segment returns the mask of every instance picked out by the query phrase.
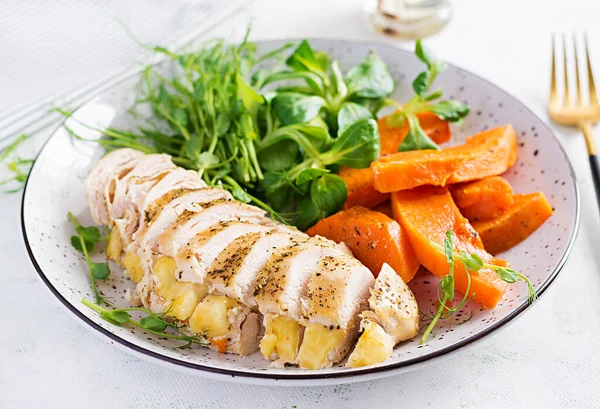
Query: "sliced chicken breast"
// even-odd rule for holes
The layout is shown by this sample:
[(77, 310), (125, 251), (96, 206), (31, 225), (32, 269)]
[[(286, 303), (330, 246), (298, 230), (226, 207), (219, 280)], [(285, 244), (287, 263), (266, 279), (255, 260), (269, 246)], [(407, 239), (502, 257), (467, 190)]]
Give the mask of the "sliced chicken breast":
[(145, 210), (146, 218), (146, 225), (136, 233), (136, 239), (128, 248), (124, 258), (127, 269), (135, 272), (139, 264), (138, 276), (144, 279), (137, 280), (129, 274), (133, 281), (138, 282), (136, 289), (144, 305), (160, 304), (159, 299), (153, 299), (153, 293), (155, 281), (152, 276), (154, 264), (159, 256), (158, 247), (158, 239), (163, 232), (176, 221), (183, 212), (195, 213), (204, 210), (203, 205), (218, 200), (231, 201), (232, 197), (230, 193), (222, 189), (212, 188), (205, 188), (194, 190), (182, 189), (172, 190), (150, 204)]
[(394, 337), (395, 343), (413, 338), (418, 333), (419, 327), (419, 321), (418, 306), (414, 295), (410, 289), (397, 273), (388, 264), (384, 264), (371, 291), (369, 302), (370, 309), (374, 311), (380, 323), (387, 333)]
[(347, 354), (358, 333), (359, 325), (358, 314), (366, 307), (370, 289), (374, 282), (373, 276), (369, 269), (352, 257), (345, 255), (329, 255), (322, 258), (313, 273), (308, 283), (306, 293), (302, 303), (302, 314), (308, 322), (307, 328), (304, 333), (304, 338), (298, 354), (298, 363), (302, 368), (315, 369), (327, 367), (343, 359)]
[(345, 254), (334, 242), (318, 237), (310, 237), (302, 235), (291, 239), (290, 245), (280, 248), (272, 254), (257, 278), (254, 295), (260, 311), (263, 315), (270, 314), (284, 315), (296, 320), (303, 318), (301, 311), (301, 296), (305, 293), (306, 285), (322, 257), (333, 254)]
[(395, 343), (412, 337), (418, 329), (418, 310), (412, 293), (392, 269), (385, 264), (376, 282), (369, 270), (352, 257), (347, 247), (321, 237), (311, 237), (270, 220), (262, 209), (235, 201), (226, 190), (206, 187), (196, 173), (177, 168), (167, 155), (144, 155), (131, 150), (118, 150), (102, 159), (85, 181), (94, 218), (113, 227), (106, 252), (125, 266), (129, 277), (137, 283), (136, 292), (143, 305), (157, 313), (163, 313), (188, 326), (189, 330), (207, 337), (213, 350), (248, 355), (260, 347), (261, 353), (276, 365), (295, 364), (308, 369), (324, 368), (342, 360), (347, 355), (361, 328), (362, 335), (348, 362), (348, 366), (359, 366), (388, 357)]
[(321, 259), (330, 255), (347, 256), (345, 248), (341, 248), (332, 241), (319, 237), (309, 237), (303, 234), (298, 234), (291, 238), (288, 246), (279, 248), (271, 255), (258, 275), (255, 286), (254, 296), (260, 312), (264, 315), (265, 335), (261, 341), (260, 348), (264, 357), (275, 361), (273, 366), (281, 366), (285, 364), (296, 362), (298, 351), (304, 332), (304, 325), (306, 320), (302, 313), (302, 300), (305, 294), (308, 282), (318, 266)]
[(125, 268), (125, 275), (137, 284), (136, 292), (143, 304), (148, 308), (151, 304), (160, 309), (161, 304), (160, 299), (153, 296), (154, 285), (155, 281), (152, 276), (152, 268), (158, 257), (158, 238), (168, 226), (172, 224), (184, 210), (195, 211), (201, 211), (203, 203), (219, 199), (232, 199), (231, 194), (224, 190), (213, 188), (205, 188), (193, 190), (183, 188), (179, 188), (166, 193), (158, 199), (147, 205), (144, 211), (145, 219), (143, 226), (137, 230), (133, 237), (133, 241), (123, 250), (123, 245), (118, 229), (113, 230), (110, 235), (107, 247), (107, 255)]
[(169, 203), (165, 201), (174, 197), (170, 192), (185, 190), (191, 190), (204, 188), (208, 187), (198, 176), (195, 172), (177, 168), (168, 172), (159, 178), (157, 183), (150, 187), (146, 194), (139, 197), (139, 201), (134, 205), (134, 209), (138, 209), (139, 212), (137, 221), (130, 220), (131, 226), (121, 227), (121, 230), (134, 231), (131, 235), (132, 241), (134, 241), (138, 230), (146, 225), (147, 209), (156, 207), (155, 202), (160, 202)]
[(246, 305), (253, 307), (257, 305), (253, 295), (258, 275), (274, 252), (289, 245), (294, 238), (301, 239), (306, 237), (297, 231), (283, 226), (275, 226), (272, 230), (266, 232), (257, 232), (245, 234), (232, 241), (226, 249), (221, 252), (207, 271), (205, 280), (211, 291), (237, 300)]
[(157, 183), (152, 187), (137, 205), (139, 209), (143, 209), (145, 210), (158, 200), (174, 190), (185, 189), (192, 190), (196, 189), (207, 188), (206, 182), (199, 178), (197, 172), (180, 168), (176, 168), (168, 173)]
[(156, 252), (158, 249), (158, 239), (162, 233), (166, 231), (168, 227), (175, 223), (180, 215), (184, 212), (191, 214), (205, 210), (205, 204), (220, 200), (224, 202), (234, 200), (230, 193), (222, 189), (214, 188), (206, 188), (191, 190), (183, 189), (172, 190), (146, 206), (144, 210), (146, 221), (144, 227), (137, 232), (134, 238), (142, 249), (146, 248), (151, 252)]
[(273, 222), (269, 219), (265, 218), (265, 212), (258, 208), (235, 201), (224, 199), (219, 199), (205, 203), (200, 212), (195, 212), (188, 210), (184, 210), (178, 217), (158, 238), (160, 253), (174, 257), (181, 248), (189, 243), (193, 237), (217, 223), (229, 221), (247, 221), (267, 225)]
[[(109, 220), (116, 220), (124, 218), (128, 211), (133, 211), (136, 215), (139, 210), (136, 205), (141, 202), (151, 188), (164, 176), (171, 170), (176, 168), (169, 155), (160, 154), (143, 156), (131, 170), (125, 176), (116, 175), (109, 183), (105, 197), (107, 201)], [(113, 191), (112, 199), (107, 192)]]
[(108, 216), (110, 224), (114, 224), (119, 231), (124, 246), (129, 245), (132, 241), (132, 237), (139, 227), (140, 223), (140, 214), (142, 210), (138, 205), (143, 202), (149, 190), (163, 178), (170, 170), (175, 168), (168, 155), (147, 155), (140, 159), (133, 169), (127, 173), (125, 177), (115, 179), (108, 184), (107, 191), (115, 189), (111, 201), (107, 199)]
[(131, 149), (118, 149), (107, 154), (99, 160), (89, 173), (85, 181), (85, 186), (91, 214), (96, 223), (105, 225), (109, 223), (105, 197), (106, 187), (110, 179), (122, 172), (127, 172), (133, 168), (139, 159), (145, 155), (142, 152)]
[(267, 233), (272, 227), (240, 221), (222, 221), (213, 225), (195, 236), (186, 244), (181, 249), (175, 257), (176, 262), (179, 268), (179, 280), (184, 282), (205, 283), (205, 277), (208, 270), (220, 253), (233, 241), (239, 237), (251, 233)]

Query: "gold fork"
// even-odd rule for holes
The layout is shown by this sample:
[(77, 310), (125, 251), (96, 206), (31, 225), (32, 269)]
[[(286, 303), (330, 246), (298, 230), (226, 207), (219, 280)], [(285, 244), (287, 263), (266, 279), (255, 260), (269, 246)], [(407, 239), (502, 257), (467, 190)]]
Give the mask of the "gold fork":
[(587, 35), (584, 32), (584, 40), (588, 82), (589, 101), (586, 105), (583, 100), (577, 53), (577, 42), (576, 37), (572, 35), (575, 73), (576, 99), (574, 104), (569, 95), (569, 81), (567, 57), (566, 36), (563, 32), (562, 39), (562, 61), (564, 73), (564, 91), (562, 101), (559, 97), (557, 87), (558, 80), (556, 69), (556, 54), (560, 55), (555, 42), (555, 36), (552, 37), (552, 72), (549, 111), (550, 117), (556, 122), (562, 125), (578, 127), (584, 136), (589, 157), (590, 165), (598, 202), (600, 206), (600, 164), (598, 160), (595, 142), (591, 128), (600, 120), (600, 105), (598, 101), (590, 59)]

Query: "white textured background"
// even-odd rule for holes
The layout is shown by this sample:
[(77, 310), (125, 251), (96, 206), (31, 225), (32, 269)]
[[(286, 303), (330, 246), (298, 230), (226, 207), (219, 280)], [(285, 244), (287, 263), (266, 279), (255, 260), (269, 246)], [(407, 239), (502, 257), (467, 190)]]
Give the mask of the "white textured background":
[[(258, 387), (209, 381), (144, 362), (123, 353), (81, 326), (53, 297), (33, 270), (22, 243), (19, 220), (20, 196), (0, 195), (0, 279), (0, 408), (332, 408), (522, 408), (600, 408), (600, 307), (600, 224), (583, 139), (573, 131), (555, 127), (576, 169), (582, 196), (582, 225), (573, 253), (560, 277), (536, 307), (500, 333), (468, 349), (421, 370), (383, 380), (335, 387), (295, 388)], [(200, 1), (82, 0), (76, 1), (2, 0), (0, 4), (0, 116), (16, 107), (29, 106), (70, 85), (96, 81), (105, 74), (126, 68), (142, 57), (133, 45), (122, 40), (114, 15), (129, 24), (143, 41), (168, 41), (203, 22), (195, 17), (203, 7)], [(430, 47), (442, 57), (486, 77), (521, 99), (544, 119), (548, 85), (550, 33), (555, 30), (588, 29), (593, 52), (598, 56), (596, 74), (600, 77), (600, 3), (596, 0), (505, 0), (501, 1), (459, 0), (454, 2), (454, 19), (442, 34), (427, 41)], [(307, 0), (292, 2), (272, 0), (252, 2), (213, 33), (239, 39), (248, 20), (253, 18), (253, 38), (320, 37), (379, 39), (365, 27), (361, 13), (362, 0)]]

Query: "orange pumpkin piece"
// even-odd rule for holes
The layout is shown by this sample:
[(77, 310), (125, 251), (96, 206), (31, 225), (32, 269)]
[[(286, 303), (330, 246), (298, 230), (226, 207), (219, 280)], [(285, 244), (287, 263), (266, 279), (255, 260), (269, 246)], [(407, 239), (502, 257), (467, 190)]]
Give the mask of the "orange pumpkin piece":
[[(343, 178), (346, 183), (348, 191), (348, 196), (343, 209), (348, 209), (357, 206), (362, 206), (371, 209), (389, 198), (388, 194), (379, 193), (373, 186), (374, 176), (372, 168), (356, 169), (341, 167), (338, 175)], [(381, 156), (397, 152), (400, 145), (408, 133), (408, 124), (401, 127), (389, 127), (387, 124), (387, 117), (383, 117), (377, 121), (380, 135), (381, 145)], [(440, 119), (431, 112), (425, 112), (417, 115), (421, 126), (425, 132), (434, 142), (439, 143), (447, 142), (451, 137), (449, 125), (447, 122)]]
[[(425, 268), (441, 279), (450, 271), (444, 253), (431, 245), (433, 243), (443, 246), (445, 239), (446, 232), (451, 229), (455, 235), (454, 242), (456, 251), (465, 251), (470, 254), (478, 254), (484, 262), (497, 265), (507, 265), (502, 261), (497, 260), (484, 250), (483, 244), (477, 233), (457, 208), (447, 188), (443, 187), (424, 186), (409, 190), (396, 192), (391, 195), (394, 216), (408, 236), (417, 259)], [(471, 285), (470, 292), (476, 302), (487, 308), (495, 307), (504, 294), (507, 285), (491, 268), (483, 268), (477, 272), (471, 272)], [(464, 294), (467, 287), (467, 278), (463, 264), (458, 261), (455, 265), (455, 288)]]
[(363, 207), (355, 207), (350, 209), (341, 211), (327, 218), (321, 220), (306, 232), (312, 236), (319, 235), (337, 242), (344, 242), (352, 251), (354, 256), (366, 266), (377, 277), (384, 263), (388, 263), (400, 276), (405, 282), (409, 282), (414, 276), (419, 268), (419, 264), (412, 249), (407, 235), (396, 221), (381, 213), (369, 210)]
[(374, 207), (388, 199), (389, 195), (376, 191), (373, 185), (373, 172), (371, 168), (356, 169), (344, 167), (341, 167), (338, 174), (345, 182), (347, 186), (348, 194), (346, 201), (344, 204), (344, 209), (348, 209), (357, 206), (362, 206), (370, 209)]
[(481, 132), (468, 139), (466, 144), (438, 151), (430, 150), (400, 152), (380, 158), (372, 166), (374, 173), (374, 186), (377, 191), (384, 193), (404, 190), (423, 185), (445, 186), (447, 184), (470, 181), (501, 174), (516, 162), (517, 154), (517, 140), (512, 126), (508, 125)]
[(473, 226), (480, 236), (486, 250), (492, 254), (496, 254), (505, 251), (523, 241), (538, 228), (552, 215), (553, 211), (542, 192), (527, 194), (520, 194), (514, 195), (514, 203), (507, 211), (500, 216), (491, 220), (474, 222)]
[(389, 217), (393, 219), (394, 218), (391, 204), (391, 200), (387, 200), (372, 209), (374, 211), (382, 213)]
[[(403, 141), (408, 133), (409, 128), (407, 123), (400, 127), (389, 127), (387, 123), (387, 116), (381, 118), (377, 121), (380, 136), (381, 146), (381, 156), (397, 153), (400, 145)], [(449, 141), (451, 137), (449, 123), (439, 118), (434, 114), (430, 112), (424, 112), (417, 115), (421, 127), (430, 139), (439, 144)]]
[(513, 204), (513, 191), (511, 186), (503, 177), (497, 176), (493, 176), (471, 182), (467, 182), (450, 186), (450, 191), (455, 202), (464, 217), (471, 221), (483, 221), (493, 219), (498, 217), (508, 209)]

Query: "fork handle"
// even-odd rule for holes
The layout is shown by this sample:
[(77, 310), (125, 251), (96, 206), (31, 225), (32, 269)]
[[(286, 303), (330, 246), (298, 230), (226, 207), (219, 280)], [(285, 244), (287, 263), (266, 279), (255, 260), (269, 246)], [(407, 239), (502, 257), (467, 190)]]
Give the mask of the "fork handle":
[(597, 154), (595, 141), (593, 136), (592, 127), (592, 123), (586, 122), (579, 125), (579, 127), (584, 136), (589, 157), (590, 166), (596, 194), (597, 200), (600, 207), (600, 162)]
[(589, 159), (591, 170), (593, 180), (595, 188), (597, 200), (600, 207), (600, 162), (597, 155), (593, 154), (589, 155)]

